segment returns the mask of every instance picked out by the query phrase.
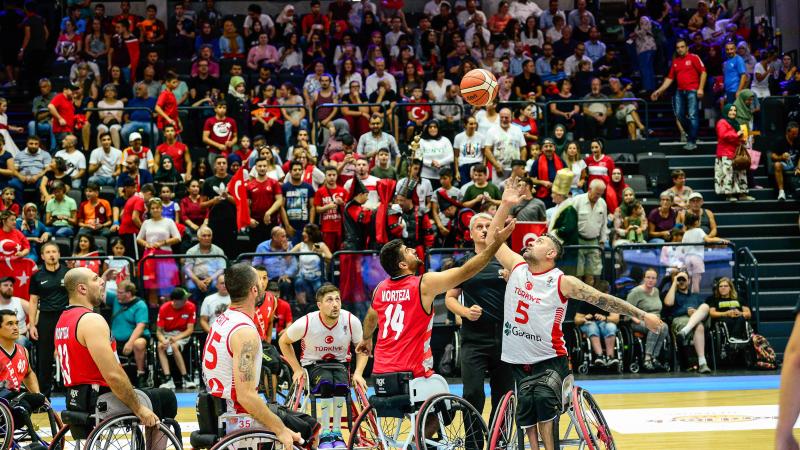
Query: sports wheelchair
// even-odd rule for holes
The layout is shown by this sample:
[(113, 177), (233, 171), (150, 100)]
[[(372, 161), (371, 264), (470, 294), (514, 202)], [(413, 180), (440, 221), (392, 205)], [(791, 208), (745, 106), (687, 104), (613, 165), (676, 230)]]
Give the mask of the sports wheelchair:
[[(590, 339), (588, 335), (581, 331), (579, 326), (574, 326), (573, 332), (574, 336), (575, 344), (572, 348), (572, 359), (573, 363), (577, 368), (577, 372), (583, 375), (587, 374), (592, 366), (593, 357), (593, 352)], [(615, 358), (619, 361), (614, 368), (606, 366), (597, 368), (613, 370), (620, 374), (623, 372), (623, 350), (624, 346), (623, 341), (623, 334), (619, 326), (616, 333), (615, 348)], [(603, 347), (606, 342), (602, 342)]]
[[(200, 392), (197, 397), (196, 406), (198, 425), (198, 430), (190, 433), (190, 443), (193, 449), (228, 449), (232, 450), (273, 448), (280, 443), (274, 434), (264, 429), (248, 414), (240, 414), (226, 411), (225, 401), (206, 392)], [(280, 406), (269, 404), (270, 408), (290, 428), (297, 429), (296, 425), (299, 421), (286, 416)], [(313, 437), (318, 432), (319, 426), (315, 428), (308, 427), (304, 435), (309, 439), (300, 446), (295, 445), (294, 450), (308, 450), (313, 442)]]
[[(48, 440), (52, 440), (63, 425), (59, 416), (52, 409), (46, 399), (42, 398), (43, 403), (40, 407), (34, 408), (25, 400), (27, 393), (23, 392), (8, 398), (0, 398), (0, 450), (16, 449), (43, 449), (49, 446)], [(42, 417), (32, 418), (33, 414), (46, 415), (47, 424), (43, 423)]]
[(739, 362), (746, 364), (750, 364), (750, 353), (753, 348), (753, 343), (752, 336), (754, 331), (749, 321), (745, 321), (745, 332), (748, 339), (733, 338), (726, 322), (721, 320), (711, 320), (710, 324), (707, 328), (710, 334), (710, 341), (712, 352), (715, 357), (713, 361), (715, 371), (720, 364), (735, 364)]
[(483, 449), (487, 441), (488, 431), (481, 414), (465, 400), (449, 393), (447, 382), (441, 375), (433, 375), (428, 378), (412, 378), (411, 372), (375, 375), (376, 395), (369, 397), (369, 404), (356, 419), (348, 440), (348, 449), (366, 450), (377, 449), (384, 450), (392, 448), (421, 450), (446, 448), (451, 449)]
[[(626, 369), (632, 373), (638, 373), (644, 368), (645, 354), (645, 343), (647, 338), (646, 334), (640, 331), (633, 330), (629, 322), (624, 322), (619, 328), (618, 336), (618, 342), (622, 342), (623, 348), (621, 363)], [(678, 368), (677, 354), (674, 343), (674, 336), (668, 331), (660, 353), (652, 357), (660, 363), (667, 362), (662, 365), (665, 371), (670, 372)], [(620, 333), (622, 336), (622, 340), (619, 339)]]
[[(570, 374), (561, 381), (561, 397), (562, 401), (561, 416), (556, 418), (553, 425), (553, 437), (557, 448), (577, 447), (581, 449), (598, 450), (615, 450), (616, 448), (611, 431), (597, 403), (588, 391), (580, 387), (574, 385), (574, 376)], [(526, 448), (524, 442), (526, 433), (516, 425), (516, 411), (517, 399), (515, 391), (509, 391), (501, 400), (490, 423), (490, 430), (488, 450), (517, 450)], [(560, 417), (565, 414), (569, 416), (570, 421), (562, 435), (559, 426)], [(538, 442), (535, 448), (540, 448), (542, 444)]]

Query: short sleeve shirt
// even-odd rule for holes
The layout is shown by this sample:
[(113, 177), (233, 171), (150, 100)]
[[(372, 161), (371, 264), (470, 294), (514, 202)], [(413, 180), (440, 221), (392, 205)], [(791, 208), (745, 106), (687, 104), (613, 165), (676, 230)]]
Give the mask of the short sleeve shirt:
[(172, 301), (165, 303), (160, 307), (157, 320), (157, 326), (166, 332), (175, 331), (182, 331), (186, 330), (189, 324), (195, 324), (196, 308), (194, 304), (188, 301), (184, 305), (181, 309), (176, 309)]

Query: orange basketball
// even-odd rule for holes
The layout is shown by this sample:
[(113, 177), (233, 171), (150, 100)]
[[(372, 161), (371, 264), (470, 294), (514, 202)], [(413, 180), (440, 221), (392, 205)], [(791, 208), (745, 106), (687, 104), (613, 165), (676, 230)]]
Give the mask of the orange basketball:
[(460, 82), (460, 91), (463, 99), (473, 106), (485, 106), (495, 98), (498, 92), (498, 84), (494, 75), (489, 71), (482, 69), (474, 69), (467, 73)]

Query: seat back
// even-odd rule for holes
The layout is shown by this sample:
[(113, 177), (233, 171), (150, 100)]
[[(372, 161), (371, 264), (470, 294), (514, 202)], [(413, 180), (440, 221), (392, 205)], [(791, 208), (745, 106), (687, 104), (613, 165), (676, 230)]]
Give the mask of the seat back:
[(226, 411), (224, 400), (217, 398), (206, 392), (200, 392), (197, 397), (196, 402), (196, 406), (198, 425), (198, 431), (202, 434), (212, 434), (216, 436), (218, 433), (218, 417)]
[(412, 379), (409, 383), (411, 403), (423, 402), (435, 394), (445, 393), (449, 393), (449, 387), (444, 377), (438, 374), (435, 374), (427, 378), (421, 377)]
[(638, 197), (642, 198), (647, 196), (650, 192), (647, 185), (647, 179), (642, 175), (625, 175), (625, 182), (628, 186), (632, 188)]

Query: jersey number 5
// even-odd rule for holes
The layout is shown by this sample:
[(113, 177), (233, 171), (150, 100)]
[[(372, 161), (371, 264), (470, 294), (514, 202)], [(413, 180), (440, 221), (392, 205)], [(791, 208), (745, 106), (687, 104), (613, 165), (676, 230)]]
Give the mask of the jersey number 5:
[(388, 336), (390, 326), (395, 333), (394, 340), (398, 340), (401, 333), (404, 327), (404, 312), (400, 304), (390, 304), (385, 311), (385, 318), (382, 335), (382, 339)]
[(519, 301), (516, 310), (514, 319), (516, 323), (523, 324), (528, 324), (529, 318), (527, 311), (530, 305), (522, 301)]
[(221, 341), (221, 335), (216, 331), (209, 339), (206, 346), (205, 351), (207, 357), (204, 361), (204, 364), (207, 369), (212, 370), (216, 367), (218, 358), (217, 350), (214, 346), (215, 341), (217, 343)]

